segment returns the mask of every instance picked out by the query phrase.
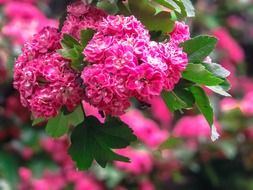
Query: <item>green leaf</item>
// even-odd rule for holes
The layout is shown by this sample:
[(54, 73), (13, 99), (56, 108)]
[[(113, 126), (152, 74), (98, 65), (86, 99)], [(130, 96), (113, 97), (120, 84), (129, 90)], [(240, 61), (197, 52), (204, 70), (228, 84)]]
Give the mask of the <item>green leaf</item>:
[(119, 11), (119, 12), (125, 16), (130, 16), (131, 14), (129, 8), (126, 3), (125, 3), (122, 1), (118, 1), (117, 4)]
[(202, 63), (203, 66), (205, 66), (205, 68), (216, 76), (222, 78), (227, 78), (230, 74), (230, 72), (219, 64), (213, 63)]
[(82, 30), (80, 36), (81, 34), (81, 43), (84, 49), (86, 47), (89, 42), (93, 37), (95, 33), (95, 31), (91, 29), (85, 29), (87, 30)]
[(54, 138), (56, 138), (60, 137), (65, 134), (67, 133), (69, 125), (68, 127), (68, 121), (66, 117), (65, 117), (63, 113), (59, 113), (61, 114), (57, 114), (59, 115), (55, 117), (48, 120), (48, 122), (46, 126), (46, 130), (47, 134)]
[(181, 16), (182, 15), (185, 17), (193, 17), (195, 16), (195, 12), (194, 7), (191, 2), (190, 0), (174, 0), (175, 4), (176, 2), (177, 4), (180, 8), (181, 12)]
[(196, 83), (199, 84), (210, 86), (214, 86), (223, 83), (221, 82), (225, 81), (217, 77), (212, 73), (207, 70), (203, 65), (199, 64), (188, 63), (186, 70), (182, 73), (182, 76), (183, 78)]
[(84, 115), (81, 105), (79, 106), (71, 113), (67, 115), (66, 115), (69, 125), (76, 126), (83, 122), (84, 120)]
[(37, 119), (33, 119), (32, 126), (34, 126), (41, 123), (45, 122), (47, 120), (44, 118), (35, 118)]
[(223, 95), (221, 96), (231, 97), (231, 95), (227, 92), (225, 91), (227, 90), (223, 90), (225, 89), (221, 86), (220, 85), (216, 86), (207, 86), (207, 88), (218, 94)]
[(101, 9), (108, 13), (112, 15), (115, 15), (118, 11), (118, 6), (114, 3), (116, 2), (103, 1), (99, 1), (101, 2), (98, 2), (96, 6), (100, 9)]
[(165, 142), (160, 145), (159, 149), (161, 150), (166, 149), (170, 149), (182, 144), (183, 142), (183, 140), (179, 138), (175, 137), (169, 137)]
[(70, 126), (75, 126), (83, 122), (84, 121), (84, 117), (83, 112), (81, 106), (79, 106), (71, 113), (66, 115), (62, 112), (55, 117), (48, 120), (48, 122), (46, 126), (46, 130), (47, 134), (54, 138), (57, 138), (62, 136), (68, 132)]
[(163, 99), (171, 112), (173, 112), (177, 110), (180, 110), (187, 107), (187, 106), (186, 102), (185, 102), (172, 91), (173, 92), (163, 92), (162, 95)]
[(202, 114), (203, 114), (210, 126), (211, 128), (213, 124), (213, 119), (214, 115), (213, 112), (213, 108), (212, 108), (208, 97), (202, 88), (198, 86), (191, 86), (190, 89), (195, 99), (195, 100), (197, 107)]
[(116, 160), (125, 162), (129, 162), (128, 158), (115, 153), (111, 149), (123, 148), (129, 145), (131, 141), (137, 140), (133, 134), (131, 129), (130, 129), (124, 124), (118, 120), (114, 119), (105, 124), (101, 124), (95, 117), (88, 116), (85, 121), (76, 127), (73, 131), (71, 137), (71, 145), (69, 149), (69, 153), (74, 161), (76, 162), (77, 167), (81, 170), (87, 170), (91, 165), (94, 159), (102, 167), (106, 166), (107, 162)]
[(181, 13), (181, 9), (180, 8), (177, 4), (178, 3), (176, 3), (172, 0), (155, 0), (153, 1), (165, 7), (171, 9), (169, 10), (174, 10)]
[(70, 35), (66, 34), (65, 35), (64, 33), (63, 38), (61, 42), (62, 47), (67, 48), (73, 48), (75, 44), (76, 45), (80, 45), (78, 41)]
[(163, 11), (162, 11), (157, 14), (156, 9), (150, 5), (148, 0), (137, 0), (139, 1), (133, 0), (128, 0), (128, 4), (131, 12), (150, 30), (166, 32), (170, 32), (173, 30), (174, 26), (174, 21), (172, 21), (170, 13)]
[(188, 55), (189, 62), (201, 62), (212, 52), (216, 45), (217, 41), (218, 40), (214, 37), (208, 36), (198, 36), (196, 37), (184, 42), (185, 43), (181, 43), (181, 47), (183, 47), (183, 49)]
[(176, 87), (174, 90), (175, 94), (182, 100), (186, 103), (187, 107), (184, 108), (192, 108), (195, 100), (194, 99), (193, 95), (189, 89), (187, 88), (182, 88)]

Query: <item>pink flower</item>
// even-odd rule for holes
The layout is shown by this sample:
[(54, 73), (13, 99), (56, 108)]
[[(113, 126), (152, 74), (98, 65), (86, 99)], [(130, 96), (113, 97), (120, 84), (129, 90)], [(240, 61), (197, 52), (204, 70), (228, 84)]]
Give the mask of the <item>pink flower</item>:
[(163, 78), (162, 74), (151, 67), (151, 66), (147, 64), (143, 64), (136, 68), (136, 72), (133, 73), (128, 77), (127, 86), (130, 90), (132, 90), (136, 91), (137, 95), (137, 99), (138, 98), (141, 100), (147, 100), (151, 98), (153, 96), (159, 96), (163, 88)]
[(119, 115), (124, 113), (125, 109), (127, 109), (130, 105), (129, 100), (125, 97), (119, 96), (117, 92), (119, 89), (121, 81), (116, 79), (115, 75), (110, 75), (110, 74), (103, 66), (103, 65), (98, 64), (96, 65), (88, 66), (83, 70), (82, 75), (83, 82), (85, 86), (85, 96), (87, 101), (94, 106), (101, 110), (105, 111), (106, 114)]
[(174, 29), (170, 34), (170, 41), (176, 44), (179, 44), (185, 41), (190, 39), (190, 33), (189, 26), (187, 25), (183, 22), (178, 22), (178, 20), (175, 24), (175, 28)]
[(219, 41), (218, 42), (218, 46), (226, 51), (230, 59), (236, 63), (241, 63), (244, 59), (245, 57), (243, 49), (242, 49), (238, 43), (234, 40), (226, 29), (222, 27), (218, 28), (216, 28), (213, 30), (213, 34), (217, 37)]
[(83, 96), (83, 91), (78, 81), (78, 76), (69, 66), (69, 62), (61, 57), (58, 53), (55, 52), (59, 46), (59, 41), (60, 39), (56, 29), (50, 28), (45, 28), (29, 42), (24, 45), (23, 53), (18, 58), (14, 67), (14, 87), (20, 92), (21, 98), (21, 103), (32, 111), (35, 117), (45, 117), (47, 118), (56, 116), (62, 106), (66, 106), (71, 111), (80, 103)]
[(242, 100), (240, 104), (241, 111), (247, 116), (249, 116), (253, 115), (253, 91), (251, 91), (247, 93)]
[(154, 185), (151, 181), (147, 180), (142, 181), (139, 185), (139, 188), (137, 189), (142, 190), (155, 190), (155, 186)]
[(161, 97), (153, 97), (150, 101), (152, 114), (160, 123), (163, 128), (167, 129), (169, 128), (172, 121), (172, 112), (171, 114), (167, 106), (164, 101)]
[(114, 162), (116, 166), (117, 167), (122, 170), (124, 170), (130, 173), (137, 175), (149, 173), (152, 169), (153, 165), (152, 157), (151, 156), (147, 151), (143, 150), (136, 150), (132, 148), (128, 147), (129, 148), (121, 149), (117, 150), (116, 152), (121, 155), (124, 155), (130, 158), (131, 162), (129, 163), (122, 162), (116, 161)]
[[(11, 2), (13, 3), (8, 3), (5, 7), (4, 11), (5, 15), (11, 20), (3, 27), (2, 31), (4, 35), (9, 37), (13, 40), (14, 40), (15, 45), (23, 45), (23, 43), (31, 39), (34, 34), (40, 31), (43, 27), (48, 26), (57, 27), (58, 23), (57, 21), (53, 20), (47, 19), (41, 11), (34, 6), (28, 3), (22, 2)], [(19, 32), (22, 30), (22, 33)], [(22, 7), (22, 9), (19, 8)]]
[(229, 111), (234, 109), (239, 108), (239, 104), (237, 100), (232, 98), (223, 98), (220, 102), (220, 109), (223, 111)]
[(129, 127), (133, 129), (134, 133), (138, 138), (140, 140), (150, 147), (153, 148), (158, 146), (165, 141), (168, 137), (169, 136), (167, 130), (164, 130), (160, 129), (158, 125), (152, 120), (144, 117), (142, 113), (140, 111), (136, 110), (129, 110), (128, 112), (120, 117), (122, 121), (128, 125)]
[[(199, 138), (203, 137), (209, 139), (211, 134), (211, 129), (204, 117), (205, 116), (199, 115), (195, 116), (186, 116), (179, 120), (176, 125), (173, 131), (173, 133), (175, 136), (187, 138)], [(220, 128), (218, 124), (216, 122), (216, 127), (217, 125), (219, 132), (220, 130)]]
[(71, 35), (78, 39), (80, 38), (80, 34), (81, 30), (89, 29), (93, 29), (95, 30), (99, 27), (100, 23), (102, 20), (106, 15), (106, 13), (101, 10), (98, 9), (89, 5), (84, 4), (83, 2), (79, 1), (79, 2), (69, 5), (67, 9), (68, 14), (63, 26), (62, 31), (63, 34), (66, 33)]

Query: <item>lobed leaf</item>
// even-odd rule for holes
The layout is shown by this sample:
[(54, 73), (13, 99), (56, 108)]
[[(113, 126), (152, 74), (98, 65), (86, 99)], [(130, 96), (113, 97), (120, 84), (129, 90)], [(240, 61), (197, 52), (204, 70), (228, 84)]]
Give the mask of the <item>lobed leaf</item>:
[(131, 129), (130, 129), (124, 124), (118, 120), (114, 119), (105, 124), (101, 124), (96, 117), (88, 116), (85, 121), (76, 127), (73, 131), (71, 137), (71, 145), (69, 149), (69, 153), (79, 169), (84, 170), (88, 169), (91, 165), (94, 159), (102, 167), (106, 166), (107, 162), (116, 160), (125, 162), (129, 162), (128, 158), (115, 153), (111, 149), (124, 148), (130, 144), (130, 142), (136, 140), (136, 138)]

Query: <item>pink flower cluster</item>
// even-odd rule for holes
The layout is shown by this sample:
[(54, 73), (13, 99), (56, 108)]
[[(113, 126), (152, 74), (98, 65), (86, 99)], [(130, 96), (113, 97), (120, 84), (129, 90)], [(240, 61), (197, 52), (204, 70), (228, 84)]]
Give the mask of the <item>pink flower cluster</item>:
[(31, 110), (35, 117), (52, 117), (57, 115), (60, 108), (66, 106), (69, 111), (73, 110), (77, 104), (81, 103), (82, 94), (82, 90), (78, 81), (78, 75), (69, 67), (69, 62), (60, 56), (56, 51), (56, 50), (60, 48), (60, 33), (58, 33), (56, 29), (47, 27), (37, 34), (36, 34), (32, 40), (25, 44), (22, 54), (17, 59), (14, 70), (14, 87), (19, 90), (21, 97), (21, 101), (23, 105)]
[[(61, 107), (66, 106), (70, 111), (83, 99), (106, 114), (117, 115), (122, 115), (130, 105), (130, 98), (134, 97), (141, 101), (148, 102), (154, 97), (160, 95), (163, 90), (173, 90), (174, 86), (180, 81), (182, 71), (186, 68), (188, 60), (187, 55), (179, 46), (180, 43), (190, 38), (189, 30), (188, 26), (183, 23), (177, 22), (174, 30), (170, 35), (170, 41), (165, 43), (159, 43), (151, 40), (148, 30), (133, 16), (126, 17), (118, 15), (116, 16), (107, 15), (102, 11), (80, 2), (69, 5), (67, 10), (68, 14), (60, 34), (53, 28), (45, 28), (24, 46), (23, 53), (19, 57), (16, 62), (14, 74), (14, 87), (20, 91), (21, 95), (22, 104), (30, 109), (36, 117), (51, 117), (56, 115)], [(80, 38), (80, 30), (91, 29), (96, 30), (95, 34), (83, 51), (84, 59), (88, 64), (83, 70), (81, 74), (82, 86), (79, 78), (79, 74), (70, 69), (68, 61), (60, 56), (56, 50), (61, 48), (59, 42), (63, 34), (68, 34), (78, 39)]]
[(171, 40), (167, 43), (158, 43), (151, 40), (148, 32), (141, 23), (134, 16), (126, 17), (118, 15), (116, 16), (106, 16), (100, 23), (97, 32), (84, 50), (85, 60), (90, 63), (82, 72), (82, 77), (85, 87), (85, 96), (87, 101), (99, 109), (105, 111), (106, 114), (121, 115), (130, 106), (129, 98), (134, 97), (142, 101), (147, 102), (154, 96), (159, 96), (162, 90), (172, 90), (181, 78), (181, 73), (185, 68), (188, 61), (187, 56), (177, 44), (189, 38), (189, 30), (187, 26), (182, 23), (177, 23), (175, 30), (171, 35)]
[(80, 38), (80, 34), (81, 30), (83, 30), (87, 29), (87, 28), (96, 30), (97, 29), (102, 18), (106, 16), (106, 13), (94, 7), (85, 5), (85, 4), (80, 1), (80, 2), (75, 3), (67, 7), (67, 12), (68, 14), (65, 21), (62, 30), (63, 35), (65, 33), (69, 34), (78, 39)]

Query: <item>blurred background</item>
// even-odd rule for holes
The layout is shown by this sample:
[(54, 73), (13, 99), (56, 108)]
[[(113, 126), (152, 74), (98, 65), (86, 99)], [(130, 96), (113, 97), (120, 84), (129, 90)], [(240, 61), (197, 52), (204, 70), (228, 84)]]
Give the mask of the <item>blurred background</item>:
[[(230, 190), (253, 190), (253, 52), (253, 0), (193, 0), (197, 14), (195, 19), (187, 21), (192, 31), (192, 37), (198, 34), (208, 34), (216, 36), (219, 40), (216, 51), (212, 55), (213, 61), (221, 64), (231, 72), (229, 79), (232, 85), (231, 92), (232, 98), (223, 98), (207, 90), (215, 109), (216, 125), (221, 136), (217, 142), (210, 142), (210, 130), (205, 120), (195, 109), (180, 113), (170, 113), (161, 99), (157, 98), (151, 102), (152, 106), (146, 109), (138, 105), (120, 118), (133, 129), (139, 140), (129, 148), (120, 151), (121, 154), (129, 156), (132, 161), (130, 164), (114, 162), (103, 169), (95, 165), (87, 172), (77, 171), (67, 154), (68, 142), (67, 136), (60, 139), (52, 139), (45, 134), (43, 124), (32, 126), (29, 111), (20, 105), (18, 93), (12, 88), (12, 68), (16, 57), (21, 51), (23, 44), (42, 28), (47, 25), (58, 27), (58, 21), (70, 1), (60, 0), (0, 0), (0, 190), (9, 190), (13, 189), (28, 190), (101, 190), (105, 189), (122, 190)], [(85, 105), (88, 112), (96, 114), (91, 106)]]

